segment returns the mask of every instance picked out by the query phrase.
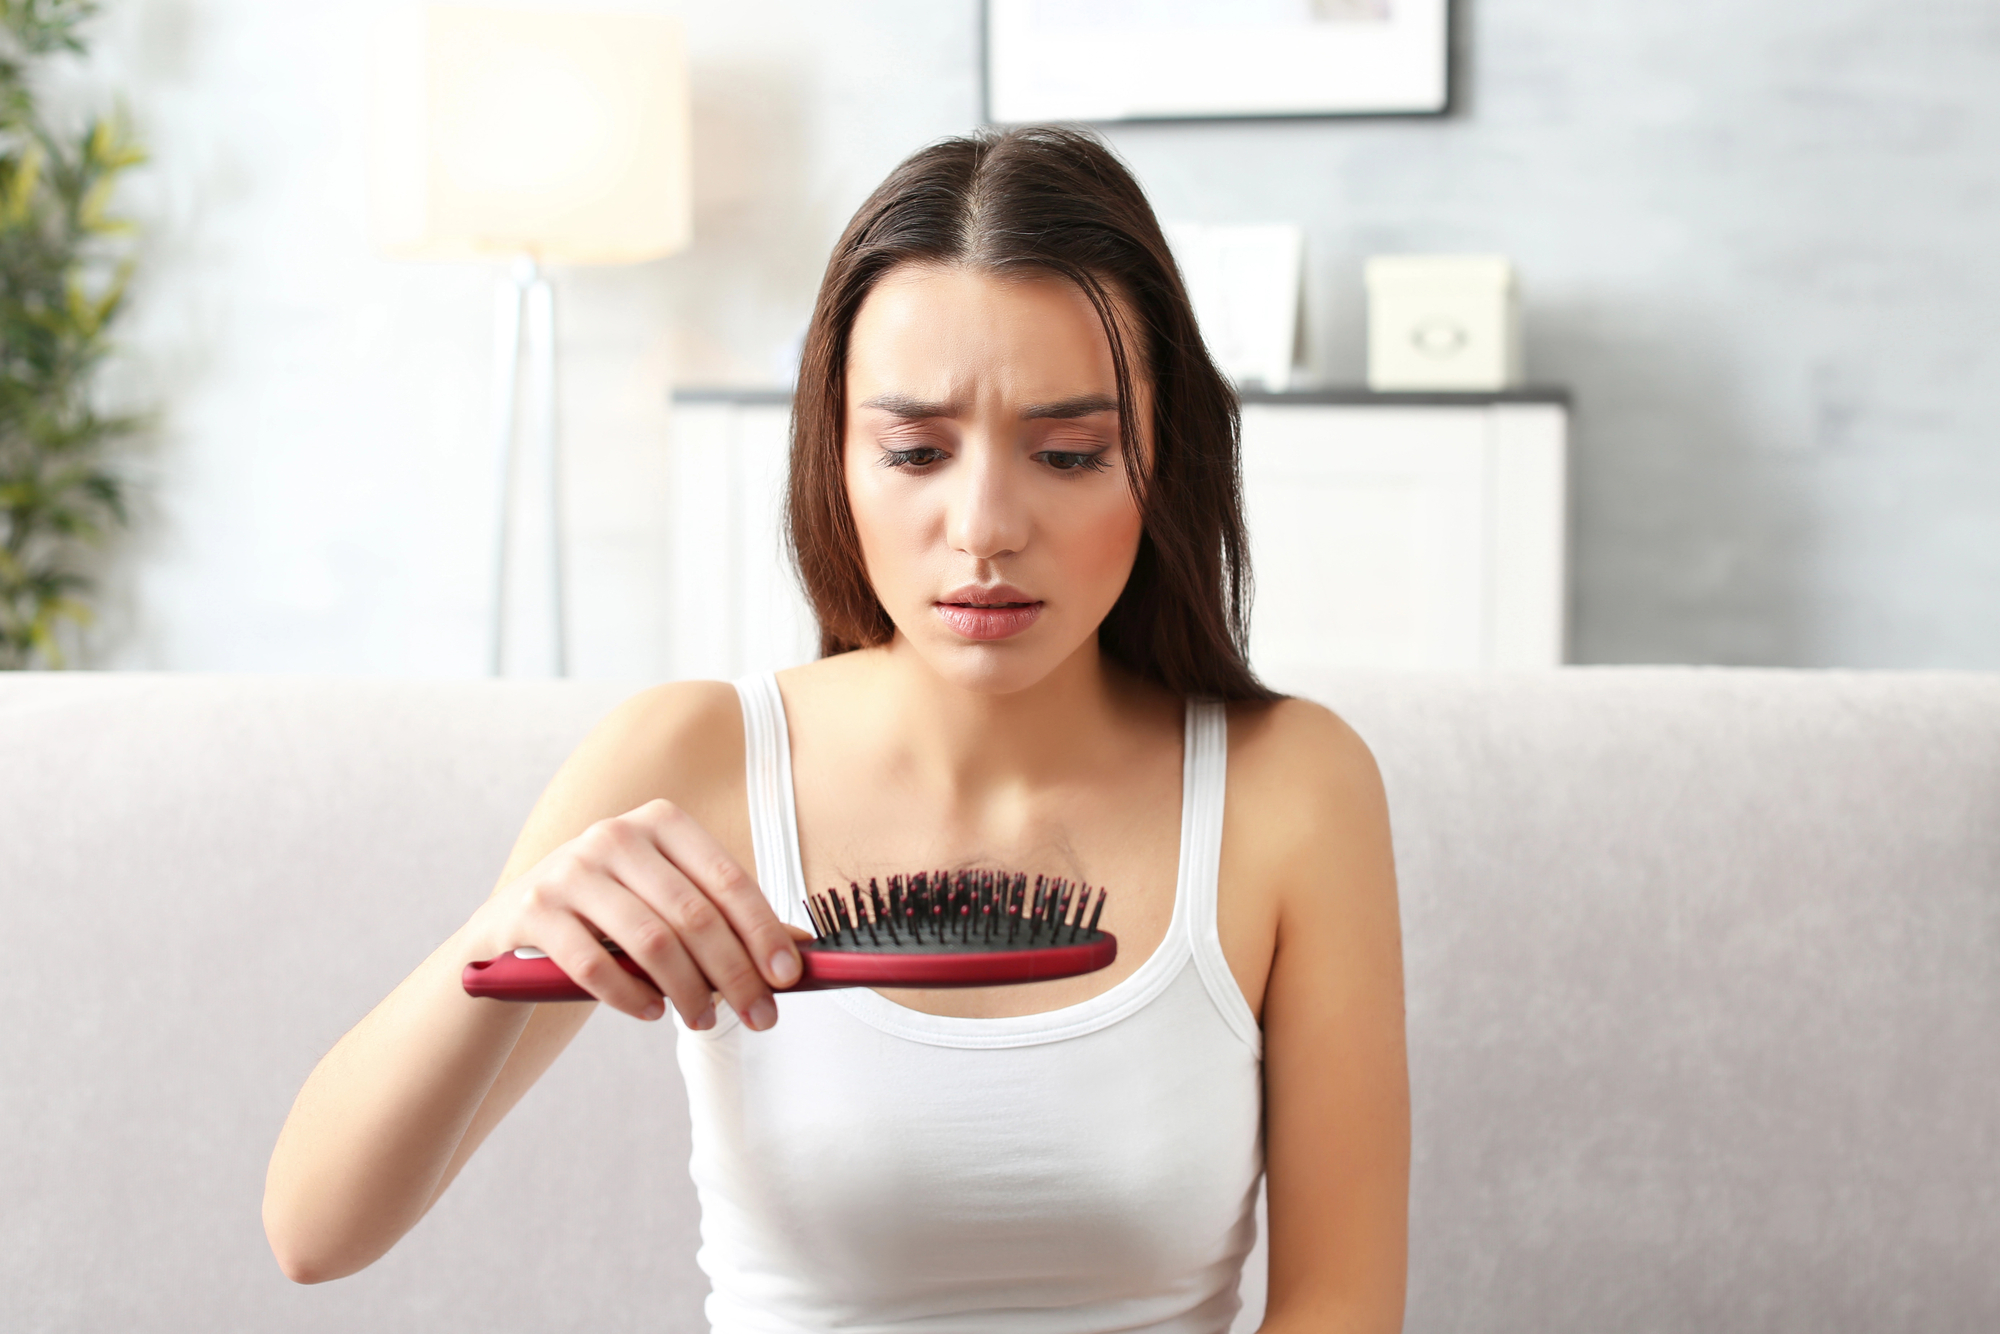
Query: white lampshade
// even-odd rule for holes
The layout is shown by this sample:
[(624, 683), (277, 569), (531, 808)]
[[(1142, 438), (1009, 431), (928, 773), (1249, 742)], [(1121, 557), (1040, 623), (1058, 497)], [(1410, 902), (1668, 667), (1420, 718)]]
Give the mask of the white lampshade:
[(528, 254), (543, 262), (632, 263), (671, 254), (691, 241), (689, 91), (683, 35), (676, 21), (649, 15), (530, 11), (438, 6), (423, 11), (381, 35), (372, 112), (371, 210), (376, 243), (392, 256), (428, 259), (477, 259)]

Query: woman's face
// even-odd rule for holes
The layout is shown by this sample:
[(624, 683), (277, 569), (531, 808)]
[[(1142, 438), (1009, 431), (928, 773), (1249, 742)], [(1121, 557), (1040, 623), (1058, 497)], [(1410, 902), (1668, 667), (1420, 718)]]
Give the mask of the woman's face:
[[(996, 276), (964, 267), (904, 266), (879, 279), (855, 316), (846, 366), (845, 480), (868, 577), (903, 640), (948, 681), (986, 693), (1010, 693), (1034, 685), (1095, 641), (1096, 630), (1126, 585), (1140, 540), (1141, 516), (1122, 459), (1115, 371), (1105, 330), (1087, 296), (1065, 279)], [(1150, 443), (1150, 413), (1144, 389), (1137, 386), (1140, 441)]]

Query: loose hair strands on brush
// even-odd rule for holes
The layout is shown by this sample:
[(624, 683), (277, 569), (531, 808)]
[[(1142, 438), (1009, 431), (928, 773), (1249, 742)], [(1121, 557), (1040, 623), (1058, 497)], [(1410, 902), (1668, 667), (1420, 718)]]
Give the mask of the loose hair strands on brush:
[(945, 140), (912, 154), (862, 205), (833, 250), (805, 341), (793, 412), (787, 539), (819, 624), (821, 656), (888, 643), (894, 628), (868, 581), (846, 492), (843, 466), (844, 384), (848, 343), (858, 308), (881, 276), (903, 264), (961, 264), (996, 273), (1056, 275), (1077, 284), (1096, 308), (1110, 343), (1121, 406), (1135, 403), (1131, 340), (1153, 391), (1153, 448), (1144, 453), (1135, 412), (1120, 410), (1122, 450), (1143, 517), (1141, 544), (1126, 587), (1098, 631), (1102, 651), (1124, 666), (1182, 696), (1237, 700), (1275, 699), (1246, 661), (1250, 574), (1238, 462), (1240, 430), (1236, 396), (1206, 353), (1186, 291), (1153, 212), (1136, 181), (1103, 144), (1086, 132), (1062, 127), (1029, 127)]

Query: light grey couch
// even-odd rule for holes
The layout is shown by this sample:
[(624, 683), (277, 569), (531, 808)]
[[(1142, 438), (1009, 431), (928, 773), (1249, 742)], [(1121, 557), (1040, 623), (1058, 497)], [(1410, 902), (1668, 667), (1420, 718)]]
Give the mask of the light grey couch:
[[(1344, 711), (1375, 748), (1389, 785), (1403, 889), (1416, 1142), (1410, 1331), (1989, 1331), (2000, 1328), (2000, 676), (1582, 670), (1530, 675), (1325, 678), (1305, 690)], [(450, 1195), (395, 1253), (361, 1276), (307, 1290), (281, 1279), (257, 1218), (265, 1157), (292, 1095), (319, 1053), (481, 899), (540, 783), (620, 689), (591, 685), (403, 684), (317, 680), (67, 676), (0, 678), (0, 1330), (700, 1330), (685, 1121), (669, 1030), (600, 1017), (490, 1143)]]

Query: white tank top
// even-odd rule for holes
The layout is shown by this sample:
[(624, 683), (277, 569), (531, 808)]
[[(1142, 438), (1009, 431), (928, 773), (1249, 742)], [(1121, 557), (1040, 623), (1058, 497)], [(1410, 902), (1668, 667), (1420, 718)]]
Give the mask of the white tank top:
[[(708, 1033), (680, 1029), (677, 1048), (691, 1103), (693, 1176), (702, 1208), (700, 1263), (713, 1285), (706, 1312), (717, 1334), (819, 1334), (1163, 1331), (1224, 1334), (1237, 1311), (1241, 1265), (1254, 1240), (1254, 1201), (1262, 1170), (1261, 1034), (1218, 945), (1215, 912), (1226, 760), (1226, 719), (1220, 704), (1189, 704), (1185, 736), (1179, 870), (1171, 922), (1160, 947), (1128, 978), (1085, 1002), (1032, 1016), (981, 1019), (925, 1015), (863, 988), (780, 996), (781, 1022), (764, 1034), (747, 1031), (725, 1007)], [(738, 682), (745, 723), (749, 807), (758, 880), (783, 920), (808, 926), (783, 704), (773, 676)]]

